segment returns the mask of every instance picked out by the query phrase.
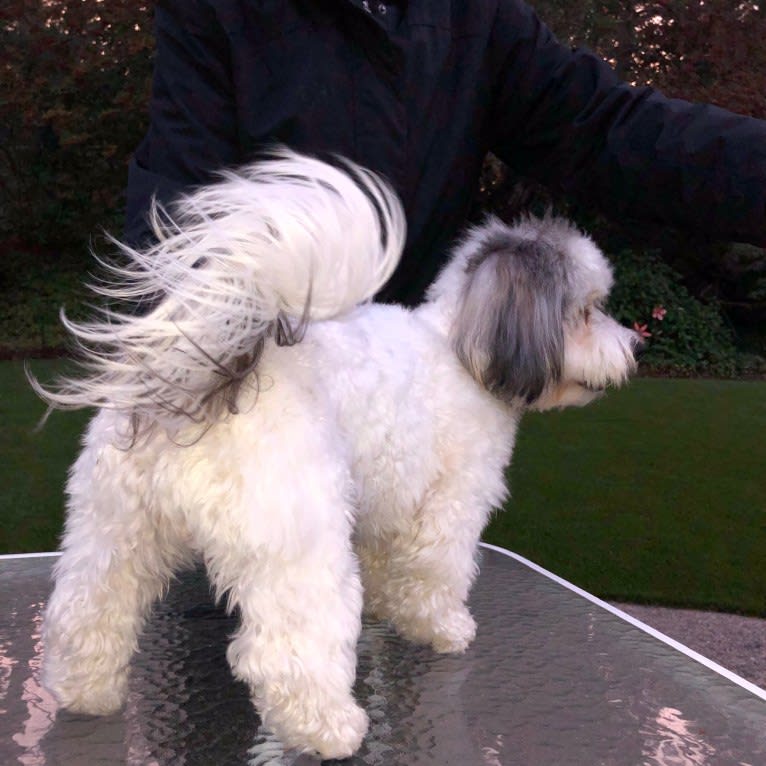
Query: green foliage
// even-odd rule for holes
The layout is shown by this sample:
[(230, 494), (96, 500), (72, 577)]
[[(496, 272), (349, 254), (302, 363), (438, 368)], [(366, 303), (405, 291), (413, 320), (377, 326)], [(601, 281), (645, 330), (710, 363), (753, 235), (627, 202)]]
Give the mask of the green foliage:
[(716, 302), (704, 303), (690, 294), (683, 284), (680, 275), (654, 253), (624, 250), (613, 257), (616, 284), (610, 297), (609, 309), (618, 321), (638, 328), (646, 335), (642, 363), (652, 368), (685, 375), (701, 373), (722, 376), (731, 376), (737, 372), (737, 354), (731, 330), (724, 322)]

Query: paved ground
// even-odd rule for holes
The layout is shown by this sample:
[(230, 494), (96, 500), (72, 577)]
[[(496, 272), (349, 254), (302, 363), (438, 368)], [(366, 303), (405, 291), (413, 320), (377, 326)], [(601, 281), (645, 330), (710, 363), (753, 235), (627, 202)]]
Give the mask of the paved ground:
[(691, 610), (684, 610), (624, 604), (613, 604), (618, 608), (703, 655), (760, 687), (766, 690), (766, 619)]

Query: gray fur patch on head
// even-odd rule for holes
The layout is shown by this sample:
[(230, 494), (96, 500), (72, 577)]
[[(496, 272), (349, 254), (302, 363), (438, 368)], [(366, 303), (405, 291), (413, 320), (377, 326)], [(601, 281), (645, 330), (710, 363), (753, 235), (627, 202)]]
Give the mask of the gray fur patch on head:
[(454, 348), (461, 362), (486, 389), (506, 402), (520, 397), (528, 403), (539, 397), (547, 384), (560, 380), (563, 361), (567, 274), (565, 255), (546, 238), (493, 223), (465, 262), (466, 280), (452, 335)]

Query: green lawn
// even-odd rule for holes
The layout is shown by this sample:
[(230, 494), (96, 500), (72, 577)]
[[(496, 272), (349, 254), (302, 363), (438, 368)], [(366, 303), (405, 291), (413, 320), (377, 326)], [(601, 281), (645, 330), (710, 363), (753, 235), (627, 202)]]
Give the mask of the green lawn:
[[(506, 510), (496, 516), (484, 537), (489, 541), (510, 548), (602, 597), (663, 604), (707, 607), (766, 616), (766, 382), (640, 379), (583, 410), (528, 415), (523, 422), (510, 474), (512, 497)], [(86, 418), (83, 413), (55, 413), (41, 433), (32, 432), (44, 408), (27, 388), (20, 363), (0, 362), (0, 448), (3, 456), (0, 480), (0, 553), (54, 549), (62, 518), (62, 485)], [(33, 369), (43, 376), (56, 362), (35, 361)]]
[(586, 409), (529, 415), (523, 421), (510, 476), (512, 497), (507, 510), (496, 517), (485, 535), (487, 540), (512, 549), (600, 596), (671, 605), (706, 607), (766, 615), (766, 382), (640, 379)]
[[(55, 550), (63, 519), (63, 503), (62, 490), (68, 466), (74, 458), (87, 416), (84, 412), (54, 412), (43, 430), (35, 432), (36, 424), (45, 411), (45, 406), (34, 394), (26, 381), (21, 362), (1, 362), (0, 367), (0, 509), (0, 553)], [(31, 368), (43, 378), (62, 366), (60, 361), (35, 360)]]

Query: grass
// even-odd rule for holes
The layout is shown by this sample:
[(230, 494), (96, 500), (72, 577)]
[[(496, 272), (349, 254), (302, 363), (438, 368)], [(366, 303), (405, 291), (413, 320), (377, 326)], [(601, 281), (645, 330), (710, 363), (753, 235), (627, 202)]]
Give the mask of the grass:
[[(630, 601), (717, 609), (766, 616), (766, 386), (763, 382), (641, 379), (582, 410), (528, 415), (523, 421), (509, 477), (513, 496), (506, 509), (494, 518), (484, 539), (520, 553), (599, 596)], [(62, 522), (62, 486), (87, 416), (82, 413), (54, 413), (42, 433), (32, 432), (44, 408), (27, 387), (20, 362), (0, 362), (0, 449), (3, 455), (0, 480), (0, 553), (54, 549)], [(36, 361), (32, 368), (44, 378), (61, 362)]]
[(513, 495), (506, 511), (495, 517), (484, 538), (510, 548), (602, 597), (668, 605), (691, 606), (766, 615), (766, 382), (641, 379), (586, 409), (527, 416), (523, 422), (509, 478)]
[[(46, 551), (56, 549), (63, 521), (63, 499), (62, 492), (68, 466), (75, 456), (87, 415), (82, 412), (54, 412), (42, 431), (36, 432), (35, 427), (46, 408), (27, 384), (21, 362), (1, 362), (0, 367), (0, 453), (0, 553)], [(34, 372), (44, 379), (62, 366), (60, 361), (36, 360), (32, 365)]]

